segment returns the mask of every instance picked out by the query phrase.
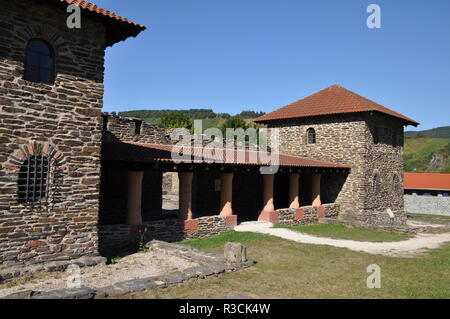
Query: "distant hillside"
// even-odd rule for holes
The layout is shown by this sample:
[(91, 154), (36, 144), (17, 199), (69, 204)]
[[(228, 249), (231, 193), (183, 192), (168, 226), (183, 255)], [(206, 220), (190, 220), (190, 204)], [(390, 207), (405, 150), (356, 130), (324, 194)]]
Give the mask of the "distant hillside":
[[(121, 112), (117, 115), (124, 117), (131, 117), (143, 119), (147, 123), (159, 125), (160, 124), (160, 120), (164, 113), (169, 111), (173, 112), (178, 112), (186, 114), (193, 120), (202, 120), (203, 124), (203, 129), (214, 127), (220, 127), (225, 121), (232, 116), (228, 113), (216, 113), (211, 109), (199, 109), (177, 110), (163, 110), (138, 110)], [(265, 114), (264, 112), (257, 112), (249, 110), (246, 110), (234, 116), (239, 116), (243, 118), (249, 122), (254, 119)]]
[(419, 131), (411, 131), (405, 132), (405, 137), (410, 138), (450, 138), (450, 126), (445, 126), (447, 127), (440, 127), (429, 130)]
[(442, 173), (450, 173), (450, 138), (406, 138), (405, 141), (404, 155), (405, 169), (406, 172), (419, 172)]

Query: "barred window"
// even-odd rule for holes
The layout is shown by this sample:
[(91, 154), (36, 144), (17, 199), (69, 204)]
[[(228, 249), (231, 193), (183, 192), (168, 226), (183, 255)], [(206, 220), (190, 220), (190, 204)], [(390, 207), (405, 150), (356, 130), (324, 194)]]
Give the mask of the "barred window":
[(50, 176), (51, 161), (48, 156), (38, 156), (30, 156), (22, 165), (19, 173), (18, 182), (18, 199), (20, 203), (29, 204), (42, 203), (43, 201), (47, 201)]
[(49, 45), (45, 42), (41, 40), (36, 39), (29, 41), (26, 50), (25, 70), (24, 79), (33, 82), (40, 82), (52, 84), (54, 81), (54, 74), (55, 70), (54, 61), (54, 55), (53, 51)]
[(314, 129), (313, 128), (309, 128), (307, 131), (307, 144), (315, 144), (316, 142), (316, 133)]

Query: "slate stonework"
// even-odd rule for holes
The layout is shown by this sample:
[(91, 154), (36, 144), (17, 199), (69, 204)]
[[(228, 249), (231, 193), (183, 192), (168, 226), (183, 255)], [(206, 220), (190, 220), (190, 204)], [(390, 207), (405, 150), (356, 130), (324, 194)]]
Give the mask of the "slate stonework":
[[(105, 29), (103, 25), (84, 18), (82, 30), (71, 30), (66, 27), (66, 12), (31, 0), (15, 1), (0, 0), (0, 93), (0, 267), (15, 264), (38, 263), (50, 260), (74, 259), (86, 255), (98, 255), (97, 230), (100, 171), (101, 112), (103, 95), (103, 81), (105, 37)], [(48, 145), (56, 150), (64, 161), (64, 168), (60, 176), (58, 192), (50, 191), (49, 205), (31, 207), (18, 203), (17, 169), (9, 165), (17, 151), (27, 145), (34, 145), (42, 150)], [(23, 80), (25, 52), (28, 40), (39, 37), (50, 43), (54, 49), (56, 58), (56, 76), (54, 84), (33, 83)]]
[(145, 222), (140, 228), (141, 232), (133, 232), (133, 226), (123, 224), (117, 225), (101, 225), (99, 228), (100, 243), (99, 244), (102, 255), (111, 256), (128, 251), (136, 250), (141, 243), (145, 243), (153, 240), (157, 240), (169, 242), (176, 242), (191, 239), (201, 238), (216, 235), (233, 229), (233, 225), (228, 224), (225, 216), (210, 216), (202, 217), (192, 220), (196, 222), (197, 229), (187, 231), (185, 225), (185, 221), (178, 219), (171, 219)]

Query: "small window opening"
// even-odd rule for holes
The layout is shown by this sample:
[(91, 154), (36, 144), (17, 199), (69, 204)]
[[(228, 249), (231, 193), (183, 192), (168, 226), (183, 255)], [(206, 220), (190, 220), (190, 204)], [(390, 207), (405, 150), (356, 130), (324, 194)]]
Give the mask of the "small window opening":
[(378, 127), (375, 127), (373, 133), (373, 140), (374, 144), (378, 144), (379, 142), (379, 131)]
[(102, 126), (103, 124), (102, 129), (102, 131), (105, 132), (109, 129), (108, 128), (109, 116), (107, 115), (102, 115), (102, 121), (103, 119)]
[(54, 83), (55, 69), (54, 53), (50, 46), (45, 42), (38, 39), (30, 40), (27, 46), (26, 51), (24, 79), (29, 81), (45, 83), (52, 84)]
[(51, 164), (48, 156), (31, 156), (25, 161), (21, 167), (18, 178), (18, 199), (20, 203), (29, 204), (42, 203), (43, 201), (47, 201), (50, 176), (50, 168)]
[(142, 123), (142, 121), (135, 121), (135, 135), (141, 135)]
[(314, 129), (313, 128), (309, 128), (307, 131), (307, 144), (316, 144), (316, 133)]

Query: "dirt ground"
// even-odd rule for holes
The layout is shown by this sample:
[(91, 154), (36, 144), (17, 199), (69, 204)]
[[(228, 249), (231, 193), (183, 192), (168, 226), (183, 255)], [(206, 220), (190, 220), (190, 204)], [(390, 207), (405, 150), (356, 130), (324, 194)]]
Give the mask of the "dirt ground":
[[(198, 266), (198, 264), (179, 257), (170, 256), (160, 252), (149, 251), (133, 254), (114, 261), (115, 263), (107, 265), (99, 265), (80, 269), (81, 281), (81, 285), (87, 286), (93, 288), (105, 287), (114, 283), (135, 279), (167, 274), (179, 271), (194, 266)], [(67, 288), (67, 281), (69, 276), (73, 278), (74, 273), (68, 272), (54, 272), (52, 273), (44, 273), (35, 275), (34, 277), (22, 278), (9, 282), (0, 285), (0, 298), (1, 298), (13, 293), (29, 290), (46, 291), (63, 288)]]

